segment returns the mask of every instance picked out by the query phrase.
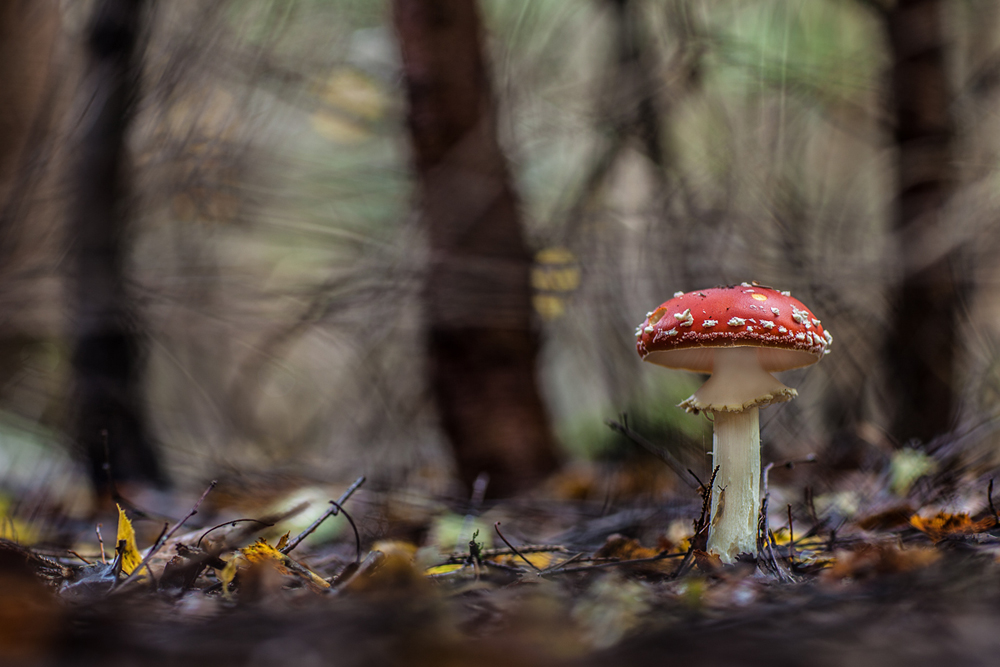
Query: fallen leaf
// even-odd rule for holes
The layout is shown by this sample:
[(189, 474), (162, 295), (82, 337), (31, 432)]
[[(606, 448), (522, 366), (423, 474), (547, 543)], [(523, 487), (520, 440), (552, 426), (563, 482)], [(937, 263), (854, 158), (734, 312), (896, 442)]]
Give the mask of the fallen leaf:
[(713, 573), (722, 569), (723, 565), (719, 555), (696, 549), (693, 552), (695, 563), (699, 570), (707, 574)]
[(301, 577), (313, 590), (322, 590), (330, 587), (329, 583), (319, 576), (287, 555), (283, 554), (274, 547), (270, 546), (262, 537), (254, 544), (240, 550), (244, 558), (251, 564), (269, 565), (281, 573)]
[(822, 576), (824, 580), (867, 579), (877, 575), (907, 572), (930, 565), (940, 557), (939, 551), (931, 547), (912, 547), (904, 550), (899, 548), (894, 544), (886, 543), (882, 544), (864, 544), (851, 551), (841, 550), (836, 551), (834, 565), (823, 572)]
[[(532, 553), (524, 553), (524, 558), (530, 562), (533, 566), (539, 569), (545, 569), (553, 565), (558, 562), (560, 555), (565, 557), (565, 554), (558, 554), (555, 552), (536, 552)], [(527, 564), (517, 554), (503, 554), (488, 559), (487, 562), (495, 562), (499, 564), (514, 567), (523, 567)]]
[(117, 531), (117, 544), (124, 542), (122, 553), (122, 565), (121, 570), (124, 575), (131, 575), (144, 559), (138, 549), (134, 530), (130, 521), (119, 504), (118, 509), (119, 513)]
[(868, 531), (889, 530), (908, 524), (914, 512), (913, 508), (908, 504), (902, 504), (893, 506), (874, 514), (866, 516), (857, 520), (857, 525), (864, 530)]
[(417, 569), (412, 558), (400, 551), (386, 553), (373, 549), (350, 578), (344, 585), (344, 589), (356, 593), (378, 593), (391, 592), (395, 594), (405, 590), (409, 596), (428, 590), (429, 585), (427, 580)]
[(230, 586), (235, 577), (237, 570), (237, 558), (231, 558), (222, 569), (216, 569), (216, 573), (217, 577), (222, 584), (222, 589), (224, 597), (228, 599), (231, 595)]
[(432, 576), (449, 574), (457, 571), (465, 567), (465, 564), (458, 563), (454, 564), (447, 564), (434, 566), (429, 568), (424, 571), (424, 574), (428, 576)]
[(910, 519), (910, 525), (927, 535), (936, 542), (947, 538), (983, 532), (997, 526), (994, 518), (990, 517), (974, 522), (967, 513), (952, 514), (944, 512), (940, 512), (932, 517), (925, 518), (915, 514)]
[(619, 534), (613, 534), (608, 537), (603, 545), (595, 554), (595, 558), (603, 558), (625, 560), (629, 560), (645, 558), (650, 558), (655, 556), (660, 552), (655, 549), (644, 547), (634, 538), (629, 538)]
[[(616, 559), (623, 561), (652, 558), (660, 554), (662, 550), (644, 547), (635, 538), (628, 538), (619, 534), (614, 534), (608, 537), (604, 545), (594, 554), (596, 558)], [(678, 565), (680, 559), (665, 559), (627, 566), (638, 570), (661, 573), (674, 571)]]

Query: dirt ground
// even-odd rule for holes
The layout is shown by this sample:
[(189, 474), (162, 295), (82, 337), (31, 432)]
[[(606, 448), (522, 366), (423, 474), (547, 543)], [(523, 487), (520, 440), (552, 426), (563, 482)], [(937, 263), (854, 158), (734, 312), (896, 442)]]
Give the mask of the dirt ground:
[[(117, 549), (105, 527), (103, 563), (92, 525), (61, 523), (62, 544), (0, 542), (0, 647), (6, 665), (265, 664), (292, 662), (301, 665), (575, 665), (642, 664), (849, 665), (994, 664), (1000, 645), (1000, 538), (989, 475), (945, 470), (922, 478), (908, 492), (892, 491), (889, 470), (824, 487), (862, 500), (850, 513), (801, 489), (816, 486), (816, 472), (777, 474), (768, 499), (803, 497), (770, 510), (759, 536), (760, 553), (728, 566), (704, 551), (704, 492), (666, 483), (664, 495), (592, 499), (564, 475), (545, 490), (503, 502), (425, 498), (356, 484), (331, 490), (328, 508), (307, 506), (268, 515), (240, 516), (221, 489), (209, 488), (199, 500), (161, 524), (141, 516), (135, 507), (121, 513), (134, 519), (138, 537), (129, 537), (120, 518)], [(331, 537), (292, 527), (300, 514), (311, 522), (340, 520), (344, 528)], [(468, 543), (464, 549), (445, 548), (455, 537)]]

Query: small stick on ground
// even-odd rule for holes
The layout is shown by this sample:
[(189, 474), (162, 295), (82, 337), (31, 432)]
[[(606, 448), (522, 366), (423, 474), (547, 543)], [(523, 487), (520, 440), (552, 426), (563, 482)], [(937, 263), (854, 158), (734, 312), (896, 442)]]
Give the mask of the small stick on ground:
[(75, 551), (71, 550), (67, 550), (67, 554), (68, 553), (75, 557), (83, 562), (88, 565), (92, 564), (91, 561), (81, 555)]
[(101, 532), (102, 524), (98, 523), (95, 528), (100, 547), (101, 557), (101, 562), (106, 564), (106, 555), (105, 551), (104, 544)]
[[(330, 501), (332, 507), (319, 517), (308, 527), (288, 544), (281, 552), (287, 555), (292, 551), (307, 537), (311, 534), (328, 518), (336, 515), (342, 511), (342, 506), (361, 485), (366, 481), (366, 477), (362, 475), (346, 490), (337, 501)], [(360, 545), (358, 549), (360, 555)], [(353, 527), (353, 521), (351, 523)], [(356, 535), (357, 531), (355, 527)]]
[(607, 562), (570, 568), (563, 567), (571, 561), (567, 561), (554, 568), (550, 568), (540, 572), (540, 575), (561, 574), (587, 571), (634, 564), (650, 563), (673, 558), (688, 558), (688, 552), (678, 553), (672, 553), (662, 552), (654, 556), (643, 558)]
[(700, 515), (694, 526), (695, 531), (690, 540), (690, 545), (681, 564), (673, 576), (674, 580), (680, 578), (689, 570), (694, 559), (694, 551), (698, 548), (704, 548), (707, 544), (707, 530), (710, 524), (711, 495), (720, 466), (716, 466), (713, 471), (708, 485), (700, 488), (702, 499), (702, 507)]
[(794, 547), (795, 542), (794, 539), (794, 534), (792, 510), (792, 505), (788, 503), (787, 507), (789, 538), (789, 564), (794, 567), (795, 552)]
[(805, 500), (805, 504), (809, 513), (810, 518), (815, 526), (820, 523), (815, 507), (814, 498), (814, 492), (812, 486), (807, 486), (804, 491)]
[(1000, 526), (1000, 515), (999, 517), (993, 502), (993, 495), (994, 479), (991, 478), (988, 487), (988, 505), (994, 519), (994, 526)]
[[(214, 489), (218, 482), (217, 480), (213, 480), (200, 497), (189, 512), (168, 531), (160, 536), (154, 544), (145, 557), (126, 579), (116, 586), (114, 590), (119, 590), (125, 587), (129, 583), (137, 579), (150, 560), (159, 550), (187, 520), (196, 515), (200, 506), (210, 492)], [(148, 573), (152, 579), (152, 572)]]
[(356, 560), (355, 562), (360, 564), (361, 560), (361, 545), (359, 532), (353, 519), (347, 511), (335, 501), (330, 501), (330, 504), (334, 506), (339, 512), (343, 513), (345, 517), (351, 526), (355, 536), (356, 544)]
[(788, 469), (792, 469), (799, 464), (806, 464), (817, 463), (818, 459), (814, 453), (810, 453), (806, 457), (798, 459), (791, 459), (770, 464), (771, 467), (783, 467)]
[[(758, 523), (758, 535), (757, 539), (758, 559), (764, 561), (775, 574), (781, 582), (786, 582), (790, 578), (783, 572), (774, 552), (775, 539), (769, 528), (768, 521), (769, 487), (769, 473), (775, 464), (769, 462), (762, 471), (763, 487), (764, 491)], [(765, 556), (762, 560), (761, 555)]]
[(263, 520), (251, 518), (242, 518), (240, 519), (234, 519), (215, 525), (204, 532), (199, 538), (196, 544), (196, 548), (200, 548), (205, 537), (216, 530), (229, 526), (235, 527), (236, 523), (251, 522), (261, 523), (263, 527), (270, 527), (275, 524)]
[(505, 544), (518, 556), (526, 563), (537, 572), (541, 572), (541, 570), (529, 560), (507, 540), (500, 530), (500, 523), (499, 521), (494, 524), (495, 530)]
[(579, 552), (563, 562), (553, 565), (541, 570), (540, 574), (544, 575), (564, 568), (569, 564), (577, 561), (584, 556), (584, 552)]

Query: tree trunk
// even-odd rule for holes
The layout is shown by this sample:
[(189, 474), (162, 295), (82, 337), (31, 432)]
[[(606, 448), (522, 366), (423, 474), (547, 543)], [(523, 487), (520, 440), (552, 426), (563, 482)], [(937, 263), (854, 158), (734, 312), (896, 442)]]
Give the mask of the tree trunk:
[(58, 3), (54, 0), (41, 0), (33, 3), (9, 2), (0, 5), (0, 88), (3, 92), (3, 102), (0, 106), (0, 271), (9, 271), (19, 249), (20, 215), (27, 192), (39, 170), (30, 163), (31, 152), (38, 149), (37, 143), (41, 141), (50, 116), (46, 107), (51, 105), (51, 61), (60, 24)]
[(927, 260), (928, 239), (941, 232), (941, 212), (954, 189), (953, 128), (949, 110), (951, 100), (945, 58), (941, 0), (899, 0), (885, 16), (892, 59), (891, 75), (895, 121), (898, 187), (894, 226), (902, 272), (900, 281), (890, 297), (894, 309), (887, 345), (891, 395), (895, 396), (892, 434), (902, 443), (915, 439), (926, 442), (952, 428), (956, 400), (953, 380), (962, 284), (956, 274), (958, 250), (953, 249)]
[(60, 10), (58, 0), (38, 0), (34, 2), (0, 2), (0, 90), (3, 97), (0, 107), (0, 294), (3, 298), (3, 320), (0, 324), (0, 387), (10, 387), (22, 372), (27, 358), (42, 336), (30, 305), (37, 301), (31, 294), (35, 285), (25, 278), (25, 269), (38, 260), (39, 252), (38, 244), (31, 244), (26, 221), (39, 213), (38, 183), (46, 172), (53, 142), (49, 133), (54, 115), (54, 53), (60, 29)]
[(483, 34), (476, 3), (471, 0), (394, 0), (394, 21), (400, 44), (409, 108), (408, 120), (423, 220), (429, 235), (430, 261), (425, 291), (430, 386), (446, 433), (453, 445), (461, 479), (470, 484), (481, 471), (490, 474), (490, 494), (504, 495), (525, 489), (557, 466), (556, 448), (536, 381), (536, 357), (540, 345), (533, 324), (529, 275), (532, 258), (523, 238), (518, 205), (498, 142), (495, 110), (482, 49)]
[(140, 46), (145, 4), (142, 0), (100, 0), (88, 28), (83, 93), (87, 100), (82, 121), (82, 136), (76, 150), (73, 178), (74, 194), (69, 218), (68, 285), (73, 345), (72, 437), (89, 461), (92, 478), (99, 495), (114, 494), (113, 481), (160, 484), (165, 481), (149, 431), (142, 394), (143, 356), (142, 325), (127, 286), (127, 267), (129, 247), (126, 136), (138, 90)]

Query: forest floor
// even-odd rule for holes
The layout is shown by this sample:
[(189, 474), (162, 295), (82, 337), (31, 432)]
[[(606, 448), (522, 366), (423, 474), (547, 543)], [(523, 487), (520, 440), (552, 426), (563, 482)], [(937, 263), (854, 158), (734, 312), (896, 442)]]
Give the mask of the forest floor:
[[(776, 466), (770, 471), (769, 508), (758, 535), (760, 554), (727, 566), (704, 551), (707, 524), (703, 489), (677, 485), (654, 502), (641, 493), (598, 502), (587, 498), (610, 478), (597, 467), (566, 471), (545, 490), (503, 502), (449, 501), (367, 488), (361, 479), (330, 494), (330, 505), (300, 506), (276, 514), (240, 516), (222, 489), (212, 486), (169, 520), (148, 520), (133, 506), (119, 512), (117, 545), (106, 535), (103, 559), (93, 525), (78, 524), (69, 547), (0, 540), (0, 659), (5, 664), (43, 665), (196, 664), (398, 665), (557, 666), (673, 664), (850, 665), (995, 664), (1000, 647), (1000, 535), (989, 473), (971, 472), (941, 459), (901, 486), (898, 466), (826, 482), (822, 496), (811, 493), (821, 465)], [(322, 529), (336, 520), (342, 528), (332, 537)], [(291, 529), (303, 516), (318, 527)]]

